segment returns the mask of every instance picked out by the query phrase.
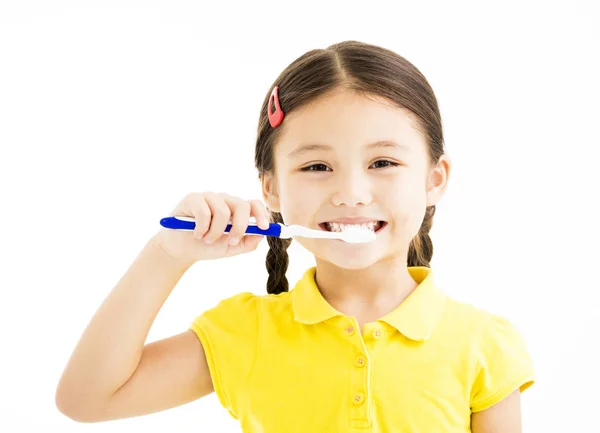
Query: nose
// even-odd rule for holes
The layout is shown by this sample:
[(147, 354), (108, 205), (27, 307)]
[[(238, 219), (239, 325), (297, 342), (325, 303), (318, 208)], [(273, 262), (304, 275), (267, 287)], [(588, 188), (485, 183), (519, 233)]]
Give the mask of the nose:
[(345, 205), (350, 207), (354, 206), (370, 204), (372, 200), (371, 185), (366, 175), (358, 172), (357, 170), (353, 172), (345, 174), (338, 173), (334, 187), (335, 191), (332, 196), (332, 204), (335, 206), (340, 206)]

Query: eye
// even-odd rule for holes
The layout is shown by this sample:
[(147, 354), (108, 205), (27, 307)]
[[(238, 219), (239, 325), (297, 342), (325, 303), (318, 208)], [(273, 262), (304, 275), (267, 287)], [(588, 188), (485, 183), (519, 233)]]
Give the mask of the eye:
[(399, 165), (400, 164), (387, 160), (379, 160), (374, 163), (373, 164), (372, 166), (378, 165), (378, 166), (374, 168), (382, 168), (391, 167), (395, 167)]
[(329, 169), (330, 170), (325, 164), (319, 163), (317, 164), (315, 164), (302, 168), (301, 171), (325, 171)]

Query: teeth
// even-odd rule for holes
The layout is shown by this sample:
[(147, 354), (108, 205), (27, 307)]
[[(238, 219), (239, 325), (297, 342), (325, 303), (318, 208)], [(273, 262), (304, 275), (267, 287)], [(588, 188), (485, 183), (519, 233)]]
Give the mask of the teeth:
[(339, 232), (350, 229), (350, 230), (361, 229), (366, 229), (374, 231), (377, 223), (378, 222), (372, 221), (367, 223), (361, 224), (342, 224), (331, 222), (326, 223), (328, 230), (334, 232)]

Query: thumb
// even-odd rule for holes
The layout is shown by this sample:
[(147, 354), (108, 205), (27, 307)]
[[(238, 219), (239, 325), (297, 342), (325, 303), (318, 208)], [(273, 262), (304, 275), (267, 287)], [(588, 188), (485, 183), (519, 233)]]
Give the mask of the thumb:
[(244, 253), (252, 251), (256, 249), (261, 241), (266, 236), (260, 235), (244, 235), (238, 244), (234, 246), (229, 246), (229, 255), (235, 255)]

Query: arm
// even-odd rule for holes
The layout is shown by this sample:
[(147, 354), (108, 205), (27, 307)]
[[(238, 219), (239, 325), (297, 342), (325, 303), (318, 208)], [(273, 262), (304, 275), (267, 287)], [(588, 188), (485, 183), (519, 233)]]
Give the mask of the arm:
[(517, 389), (501, 401), (487, 409), (472, 414), (471, 421), (472, 433), (522, 433), (521, 417), (520, 394), (520, 390)]
[(83, 422), (96, 422), (151, 413), (186, 403), (210, 393), (213, 389), (203, 349), (196, 335), (190, 330), (169, 338), (145, 345), (148, 332), (160, 309), (177, 283), (191, 265), (176, 260), (165, 253), (153, 236), (96, 312), (79, 341), (60, 379), (56, 392), (56, 405), (62, 413), (75, 420)]

